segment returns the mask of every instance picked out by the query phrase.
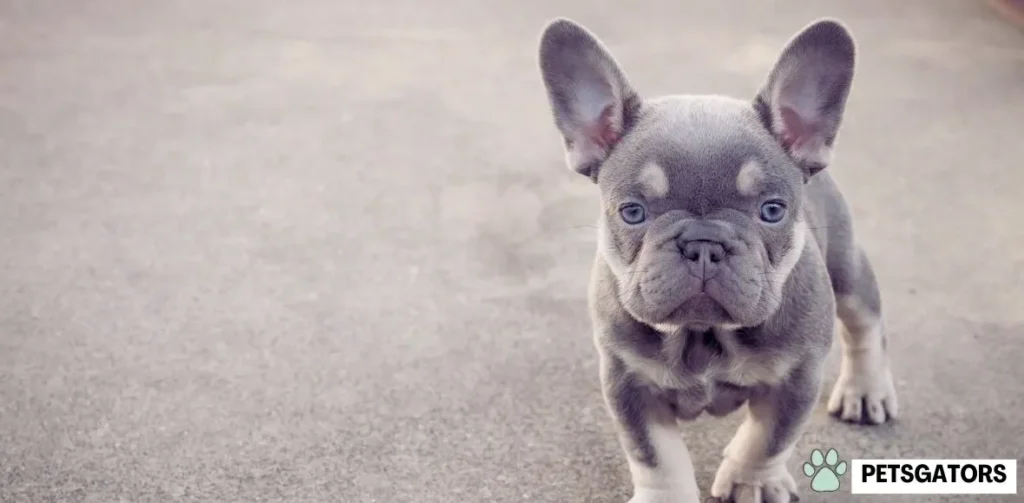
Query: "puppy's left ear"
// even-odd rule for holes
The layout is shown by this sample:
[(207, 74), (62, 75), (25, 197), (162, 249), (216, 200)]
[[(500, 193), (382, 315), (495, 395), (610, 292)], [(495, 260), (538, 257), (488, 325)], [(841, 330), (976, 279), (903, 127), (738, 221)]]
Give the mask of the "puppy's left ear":
[(763, 87), (755, 99), (755, 104), (765, 125), (795, 162), (804, 170), (806, 180), (832, 163), (833, 145), (837, 136), (854, 74), (855, 58), (855, 45), (849, 31), (837, 21), (825, 19), (810, 24), (788, 42)]
[(641, 102), (640, 98), (611, 54), (598, 38), (579, 24), (564, 18), (552, 21), (545, 29), (540, 40), (539, 61), (543, 80), (556, 125), (563, 138), (568, 164), (571, 169), (596, 181), (599, 169), (612, 150), (628, 131), (637, 117)]

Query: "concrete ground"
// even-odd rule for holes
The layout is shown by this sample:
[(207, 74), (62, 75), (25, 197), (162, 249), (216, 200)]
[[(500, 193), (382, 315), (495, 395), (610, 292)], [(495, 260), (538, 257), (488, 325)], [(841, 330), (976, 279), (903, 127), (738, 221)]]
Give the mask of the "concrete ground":
[[(544, 23), (555, 15), (576, 18), (603, 37), (643, 93), (720, 93), (752, 97), (785, 39), (819, 15), (842, 18), (860, 40), (859, 70), (833, 169), (855, 210), (859, 232), (883, 284), (903, 415), (897, 423), (875, 429), (837, 424), (819, 407), (798, 451), (834, 446), (844, 458), (1021, 458), (1024, 451), (1024, 224), (1024, 166), (1024, 36), (978, 1), (653, 1), (634, 4), (601, 0), (274, 1), (7, 0), (0, 5), (0, 489), (2, 502), (571, 502), (624, 503), (630, 491), (626, 469), (601, 402), (583, 295), (594, 246), (595, 187), (566, 169), (537, 72), (536, 43)], [(685, 432), (706, 492), (723, 447), (741, 417), (700, 421)], [(863, 497), (814, 495), (796, 471), (804, 501), (1020, 501), (1020, 497)]]

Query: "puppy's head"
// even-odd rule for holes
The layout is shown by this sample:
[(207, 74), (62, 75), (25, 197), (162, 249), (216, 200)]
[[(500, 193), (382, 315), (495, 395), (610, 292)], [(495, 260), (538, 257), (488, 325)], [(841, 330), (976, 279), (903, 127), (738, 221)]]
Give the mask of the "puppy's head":
[(604, 45), (583, 27), (562, 18), (551, 23), (542, 34), (539, 63), (557, 128), (563, 137), (569, 168), (597, 182), (603, 199), (599, 236), (602, 256), (616, 278), (619, 298), (626, 310), (643, 323), (668, 330), (686, 326), (752, 326), (762, 323), (778, 309), (786, 281), (805, 249), (808, 230), (801, 217), (805, 183), (829, 164), (854, 71), (854, 42), (845, 27), (832, 20), (814, 22), (788, 42), (758, 95), (749, 101), (713, 96), (676, 96), (642, 100)]

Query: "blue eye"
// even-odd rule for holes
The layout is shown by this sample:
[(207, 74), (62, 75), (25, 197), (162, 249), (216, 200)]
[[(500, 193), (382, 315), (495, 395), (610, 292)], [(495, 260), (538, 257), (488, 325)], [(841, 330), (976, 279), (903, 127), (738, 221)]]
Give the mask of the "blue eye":
[(631, 225), (636, 225), (642, 223), (646, 218), (646, 211), (642, 205), (635, 203), (626, 203), (620, 206), (619, 211), (621, 217), (624, 222)]
[(780, 201), (768, 201), (761, 205), (760, 212), (760, 217), (762, 221), (773, 224), (782, 221), (786, 213), (786, 206)]

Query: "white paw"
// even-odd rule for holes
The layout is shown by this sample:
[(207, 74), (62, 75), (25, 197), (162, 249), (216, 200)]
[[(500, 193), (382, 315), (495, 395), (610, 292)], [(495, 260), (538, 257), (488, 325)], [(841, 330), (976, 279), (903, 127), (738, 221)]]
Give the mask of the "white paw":
[(773, 463), (769, 465), (751, 466), (732, 461), (726, 457), (719, 468), (712, 486), (711, 495), (719, 501), (737, 503), (788, 503), (797, 501), (797, 487), (794, 479), (787, 469), (784, 463)]
[(827, 407), (828, 412), (846, 422), (880, 424), (898, 416), (898, 404), (892, 376), (887, 357), (880, 348), (864, 351), (844, 353), (839, 378), (831, 394)]
[(633, 497), (627, 503), (700, 503), (700, 497), (699, 493), (696, 489), (684, 490), (659, 489), (635, 488)]

